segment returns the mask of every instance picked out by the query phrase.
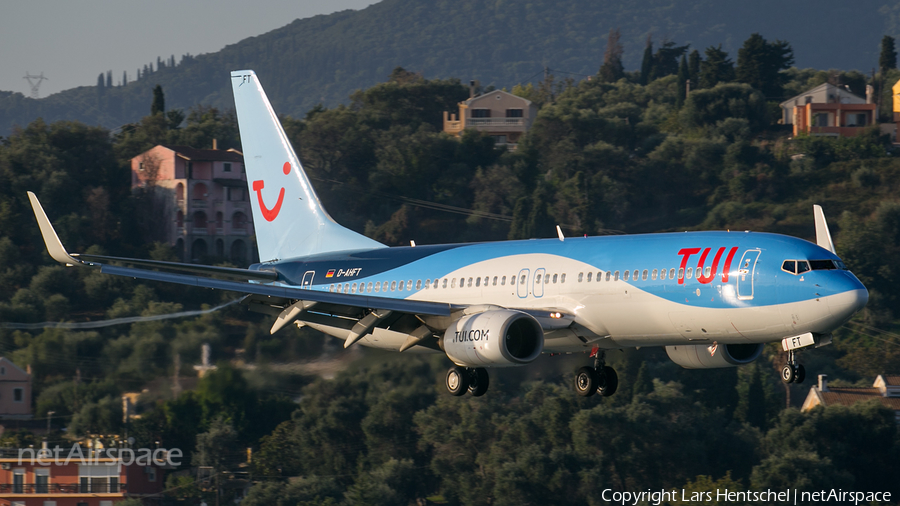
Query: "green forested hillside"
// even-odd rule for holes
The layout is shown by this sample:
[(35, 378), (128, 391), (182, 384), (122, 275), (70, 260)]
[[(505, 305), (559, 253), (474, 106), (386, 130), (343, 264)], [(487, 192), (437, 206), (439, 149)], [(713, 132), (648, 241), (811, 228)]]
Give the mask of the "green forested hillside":
[[(351, 92), (379, 83), (398, 65), (431, 79), (455, 77), (501, 88), (539, 80), (544, 66), (580, 76), (595, 74), (602, 62), (609, 29), (621, 28), (625, 69), (638, 70), (648, 35), (657, 46), (668, 40), (700, 50), (720, 44), (732, 56), (751, 33), (759, 32), (769, 39), (791, 40), (799, 67), (855, 69), (868, 73), (876, 65), (881, 35), (900, 35), (900, 4), (890, 0), (853, 4), (836, 0), (717, 2), (710, 0), (639, 0), (619, 3), (578, 0), (512, 2), (501, 0), (384, 0), (361, 11), (347, 11), (295, 21), (279, 29), (238, 42), (215, 53), (183, 58), (174, 68), (165, 64), (122, 88), (79, 87), (36, 101), (18, 94), (0, 93), (0, 135), (7, 135), (14, 124), (24, 126), (40, 116), (46, 121), (73, 120), (113, 129), (147, 115), (147, 101), (153, 86), (162, 84), (173, 108), (204, 104), (225, 110), (232, 107), (228, 72), (251, 67), (262, 77), (279, 113), (299, 117), (319, 102), (330, 107), (345, 102)], [(115, 69), (112, 74), (118, 82), (121, 69)]]
[[(684, 370), (657, 349), (630, 349), (607, 356), (620, 373), (619, 393), (610, 398), (578, 398), (569, 386), (573, 370), (590, 360), (586, 355), (542, 357), (531, 366), (491, 372), (491, 390), (482, 398), (447, 396), (441, 381), (449, 360), (364, 352), (357, 358), (306, 327), (267, 334), (273, 320), (234, 306), (197, 318), (144, 322), (96, 329), (28, 328), (16, 324), (155, 315), (231, 301), (239, 295), (132, 281), (54, 264), (45, 253), (24, 192), (36, 191), (70, 250), (172, 260), (172, 249), (143, 239), (149, 224), (143, 197), (130, 191), (128, 158), (158, 143), (239, 147), (233, 115), (200, 106), (187, 112), (183, 125), (176, 110), (147, 116), (115, 133), (74, 122), (34, 122), (0, 142), (0, 354), (34, 371), (36, 417), (55, 411), (53, 439), (128, 432), (141, 445), (184, 449), (191, 461), (255, 483), (245, 504), (544, 504), (605, 504), (604, 491), (822, 489), (899, 492), (900, 434), (892, 412), (875, 403), (798, 412), (810, 383), (785, 386), (776, 377), (785, 356), (774, 343), (755, 364), (738, 369)], [(456, 79), (432, 80), (395, 68), (387, 81), (351, 95), (348, 106), (314, 108), (282, 121), (327, 210), (341, 223), (390, 245), (554, 236), (557, 223), (570, 235), (711, 229), (753, 229), (813, 238), (812, 203), (824, 205), (840, 255), (871, 291), (869, 307), (836, 332), (834, 345), (801, 352), (809, 378), (826, 373), (833, 385), (870, 386), (876, 375), (900, 372), (900, 200), (900, 161), (876, 128), (852, 139), (795, 137), (773, 123), (771, 105), (758, 89), (726, 79), (682, 96), (677, 74), (641, 83), (637, 73), (612, 82), (550, 80), (512, 89), (541, 105), (537, 121), (514, 153), (495, 148), (492, 138), (470, 130), (458, 140), (439, 132), (437, 114), (469, 93)], [(215, 491), (187, 474), (169, 480), (165, 500), (172, 504), (213, 503)], [(119, 393), (144, 389), (141, 418), (123, 427)], [(787, 90), (817, 85), (830, 77), (827, 72), (785, 70), (781, 76)], [(211, 343), (219, 369), (198, 381), (192, 377), (202, 343)], [(9, 431), (0, 440), (5, 445), (36, 444), (33, 433)], [(328, 367), (330, 379), (316, 378), (299, 361)], [(850, 73), (832, 77), (855, 86), (866, 78)], [(183, 378), (181, 395), (174, 393), (176, 372)], [(888, 69), (884, 78), (895, 82), (900, 72)]]

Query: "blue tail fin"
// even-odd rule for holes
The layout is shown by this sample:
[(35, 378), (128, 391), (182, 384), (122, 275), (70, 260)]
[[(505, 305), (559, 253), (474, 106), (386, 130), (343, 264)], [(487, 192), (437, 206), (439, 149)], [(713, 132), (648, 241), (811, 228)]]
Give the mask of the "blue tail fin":
[(330, 217), (321, 204), (280, 124), (254, 71), (243, 70), (230, 73), (238, 120), (260, 261), (265, 261), (298, 257), (330, 252), (380, 248), (386, 246), (341, 226)]

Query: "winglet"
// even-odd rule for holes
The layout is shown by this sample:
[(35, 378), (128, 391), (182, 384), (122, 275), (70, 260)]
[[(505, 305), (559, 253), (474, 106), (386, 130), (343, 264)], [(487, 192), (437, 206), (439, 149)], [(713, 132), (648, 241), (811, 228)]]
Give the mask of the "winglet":
[(60, 240), (36, 196), (33, 192), (27, 192), (29, 198), (42, 235), (49, 254), (55, 260), (70, 267), (71, 266), (84, 263), (69, 255)]
[(822, 207), (818, 205), (814, 205), (814, 213), (816, 232), (816, 242), (819, 246), (836, 254), (836, 252), (828, 226), (824, 214)]

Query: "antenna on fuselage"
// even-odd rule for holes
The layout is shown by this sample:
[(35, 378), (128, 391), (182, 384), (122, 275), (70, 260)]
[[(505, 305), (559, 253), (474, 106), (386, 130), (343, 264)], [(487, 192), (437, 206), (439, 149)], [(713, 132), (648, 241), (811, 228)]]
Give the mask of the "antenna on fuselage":
[(816, 231), (816, 243), (821, 247), (830, 251), (836, 255), (836, 252), (822, 207), (818, 205), (814, 205), (814, 215)]

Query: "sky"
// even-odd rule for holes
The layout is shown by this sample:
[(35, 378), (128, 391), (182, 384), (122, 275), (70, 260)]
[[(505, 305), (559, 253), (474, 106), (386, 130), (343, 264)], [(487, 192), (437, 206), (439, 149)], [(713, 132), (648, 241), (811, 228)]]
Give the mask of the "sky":
[(39, 90), (41, 98), (72, 87), (96, 85), (98, 74), (112, 69), (114, 83), (119, 83), (124, 70), (133, 81), (137, 70), (161, 57), (165, 60), (174, 54), (177, 62), (185, 52), (195, 55), (214, 52), (248, 37), (259, 35), (288, 24), (294, 20), (347, 9), (363, 9), (377, 0), (252, 0), (239, 2), (232, 0), (83, 0), (73, 1), (51, 0), (0, 0), (0, 90), (20, 92), (30, 97), (31, 89), (24, 76), (42, 74), (48, 79), (41, 82)]

